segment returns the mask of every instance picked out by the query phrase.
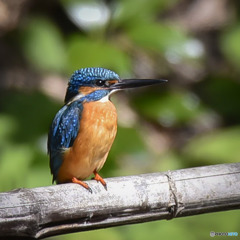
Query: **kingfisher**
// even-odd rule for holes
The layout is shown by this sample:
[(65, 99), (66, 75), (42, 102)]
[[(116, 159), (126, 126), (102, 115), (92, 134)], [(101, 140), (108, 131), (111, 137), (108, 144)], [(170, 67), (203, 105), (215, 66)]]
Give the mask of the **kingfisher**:
[(98, 181), (107, 189), (106, 181), (99, 175), (100, 168), (102, 168), (106, 160), (116, 135), (117, 131), (117, 114), (116, 109), (110, 99), (110, 95), (120, 90), (140, 87), (158, 84), (167, 81), (160, 79), (127, 79), (121, 80), (118, 74), (108, 69), (98, 67), (96, 68), (83, 68), (75, 71), (69, 80), (64, 102), (64, 106), (58, 111), (51, 125), (48, 136), (48, 153), (50, 157), (50, 167), (53, 180), (58, 184), (70, 182), (79, 184), (91, 192), (92, 191), (88, 184), (83, 180), (94, 174), (94, 179)]

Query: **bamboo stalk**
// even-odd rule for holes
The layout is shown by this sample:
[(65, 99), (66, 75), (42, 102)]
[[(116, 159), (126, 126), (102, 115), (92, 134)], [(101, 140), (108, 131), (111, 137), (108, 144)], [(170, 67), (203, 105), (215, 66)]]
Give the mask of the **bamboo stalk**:
[(38, 239), (60, 234), (81, 231), (96, 229), (128, 224), (144, 222), (163, 219), (168, 219), (199, 214), (236, 209), (240, 209), (240, 163), (208, 166), (135, 176), (119, 177), (106, 179), (108, 189), (106, 191), (101, 184), (94, 181), (87, 181), (93, 192), (92, 194), (82, 187), (76, 184), (68, 184), (30, 189), (17, 189), (10, 192), (0, 193), (0, 237), (12, 237), (18, 239), (29, 237), (31, 239)]

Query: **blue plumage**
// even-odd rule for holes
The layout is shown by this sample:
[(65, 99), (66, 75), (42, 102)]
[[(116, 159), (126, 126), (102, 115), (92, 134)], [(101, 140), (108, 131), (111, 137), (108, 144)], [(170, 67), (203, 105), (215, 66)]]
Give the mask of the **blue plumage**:
[(74, 141), (77, 136), (80, 125), (81, 114), (83, 109), (82, 101), (77, 101), (67, 105), (63, 106), (56, 115), (53, 121), (49, 132), (48, 139), (48, 151), (50, 155), (50, 162), (51, 172), (53, 175), (53, 181), (55, 180), (59, 169), (62, 163), (63, 159), (63, 154), (64, 150), (72, 146)]

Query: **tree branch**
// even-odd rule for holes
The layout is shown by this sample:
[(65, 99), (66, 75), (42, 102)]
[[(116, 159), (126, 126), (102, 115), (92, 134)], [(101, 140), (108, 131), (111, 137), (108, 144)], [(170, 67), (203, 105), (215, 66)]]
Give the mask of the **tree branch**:
[(164, 219), (168, 219), (205, 213), (235, 209), (240, 209), (240, 163), (228, 164), (217, 165), (157, 173), (106, 179), (108, 190), (106, 191), (101, 184), (94, 181), (87, 181), (93, 190), (92, 194), (87, 190), (76, 184), (66, 184), (54, 186), (31, 189), (17, 189), (10, 192), (0, 193), (0, 237), (33, 238), (37, 239), (60, 234), (115, 226)]

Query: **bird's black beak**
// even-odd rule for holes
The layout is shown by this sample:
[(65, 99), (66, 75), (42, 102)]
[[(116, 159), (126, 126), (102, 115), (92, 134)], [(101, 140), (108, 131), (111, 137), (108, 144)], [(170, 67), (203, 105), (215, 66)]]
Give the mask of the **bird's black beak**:
[(124, 79), (110, 86), (110, 89), (119, 89), (117, 90), (125, 89), (136, 88), (140, 87), (149, 86), (162, 83), (167, 82), (167, 80), (159, 79)]

